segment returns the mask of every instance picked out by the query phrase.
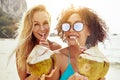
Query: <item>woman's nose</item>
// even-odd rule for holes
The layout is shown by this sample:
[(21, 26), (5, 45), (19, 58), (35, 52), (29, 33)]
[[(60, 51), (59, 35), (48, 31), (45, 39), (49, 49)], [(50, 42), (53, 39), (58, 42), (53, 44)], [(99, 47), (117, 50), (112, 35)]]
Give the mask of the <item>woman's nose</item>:
[(44, 32), (40, 34), (43, 35), (41, 36), (45, 37), (45, 33)]
[(72, 32), (74, 31), (73, 27), (71, 27), (69, 31)]
[(46, 28), (42, 25), (41, 24), (40, 28), (43, 32), (45, 29)]

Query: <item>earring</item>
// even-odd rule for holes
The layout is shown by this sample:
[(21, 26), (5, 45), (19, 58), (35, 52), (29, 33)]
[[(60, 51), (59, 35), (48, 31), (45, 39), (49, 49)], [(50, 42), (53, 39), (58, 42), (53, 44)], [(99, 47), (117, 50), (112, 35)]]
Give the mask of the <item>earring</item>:
[(90, 33), (86, 34), (89, 36), (90, 36)]

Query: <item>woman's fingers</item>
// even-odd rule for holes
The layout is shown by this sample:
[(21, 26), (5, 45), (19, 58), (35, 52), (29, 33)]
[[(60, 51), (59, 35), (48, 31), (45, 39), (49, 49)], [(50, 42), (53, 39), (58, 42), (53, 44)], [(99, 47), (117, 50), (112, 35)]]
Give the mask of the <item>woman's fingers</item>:
[(101, 78), (98, 80), (105, 80), (105, 78)]
[(40, 80), (45, 80), (45, 74), (43, 74), (40, 78)]
[(88, 77), (81, 75), (80, 74), (76, 72), (75, 74), (71, 76), (68, 80), (88, 80)]
[(49, 75), (46, 75), (46, 77), (51, 77), (55, 72), (57, 68), (55, 66), (54, 70), (53, 68)]
[(76, 72), (75, 74), (75, 78), (77, 79), (74, 80), (88, 80), (88, 77), (81, 75), (80, 74)]
[(49, 48), (49, 43), (46, 41), (42, 42), (39, 42), (39, 45)]

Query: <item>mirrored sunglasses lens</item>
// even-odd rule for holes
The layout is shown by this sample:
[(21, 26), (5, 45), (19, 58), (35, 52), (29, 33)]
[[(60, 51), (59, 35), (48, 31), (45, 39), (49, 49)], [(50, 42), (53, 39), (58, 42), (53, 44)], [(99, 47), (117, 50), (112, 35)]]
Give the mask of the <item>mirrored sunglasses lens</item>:
[(68, 31), (70, 29), (70, 25), (68, 23), (64, 23), (63, 25), (62, 23), (62, 30), (64, 31)]
[(74, 26), (74, 30), (77, 31), (81, 31), (83, 28), (83, 23), (75, 23)]

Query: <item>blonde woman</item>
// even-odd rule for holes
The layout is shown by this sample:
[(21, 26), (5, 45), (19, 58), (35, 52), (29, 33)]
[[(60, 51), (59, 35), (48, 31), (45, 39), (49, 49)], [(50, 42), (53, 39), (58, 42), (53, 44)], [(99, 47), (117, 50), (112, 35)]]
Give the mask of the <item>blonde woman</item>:
[(27, 73), (26, 64), (26, 60), (30, 53), (34, 47), (34, 46), (39, 44), (42, 45), (43, 45), (51, 49), (51, 50), (55, 50), (60, 48), (62, 47), (58, 44), (54, 42), (49, 41), (47, 38), (49, 34), (50, 30), (50, 26), (51, 18), (49, 14), (44, 5), (39, 5), (32, 8), (33, 9), (28, 10), (23, 18), (23, 22), (21, 27), (23, 27), (20, 34), (19, 38), (19, 42), (16, 52), (16, 61), (17, 69), (20, 80), (38, 80), (40, 79), (32, 75)]

